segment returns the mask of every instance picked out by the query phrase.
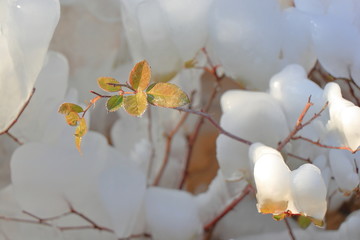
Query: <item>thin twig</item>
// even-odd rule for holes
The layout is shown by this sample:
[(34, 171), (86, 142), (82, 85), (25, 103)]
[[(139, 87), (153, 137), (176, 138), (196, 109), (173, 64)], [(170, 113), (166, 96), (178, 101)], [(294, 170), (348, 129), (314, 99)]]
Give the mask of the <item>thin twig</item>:
[(25, 214), (35, 219), (40, 222), (46, 222), (56, 220), (69, 215), (73, 213), (71, 211), (67, 212), (64, 213), (53, 217), (45, 218), (41, 218), (31, 213), (26, 211), (21, 211)]
[(296, 240), (295, 236), (289, 223), (287, 218), (285, 218), (284, 221), (288, 230), (291, 240)]
[(155, 146), (153, 141), (152, 126), (152, 115), (151, 108), (149, 108), (147, 112), (148, 116), (148, 129), (147, 127), (148, 132), (148, 136), (151, 147), (151, 151), (149, 159), (148, 170), (147, 168), (147, 173), (148, 179), (151, 175), (151, 173), (154, 160), (155, 156)]
[(308, 158), (301, 157), (291, 153), (287, 153), (288, 156), (298, 159), (302, 161), (304, 161), (308, 163), (312, 163), (312, 161)]
[(184, 112), (189, 112), (189, 113), (197, 115), (208, 120), (219, 132), (220, 133), (225, 135), (235, 140), (250, 146), (253, 143), (250, 141), (246, 140), (231, 133), (222, 128), (209, 114), (204, 112), (198, 111), (191, 109), (187, 109), (179, 107), (180, 108), (173, 108), (175, 109)]
[(243, 190), (241, 194), (237, 197), (218, 214), (217, 216), (204, 226), (204, 231), (206, 232), (211, 231), (222, 218), (228, 213), (232, 210), (233, 210), (235, 206), (245, 198), (253, 189), (251, 185), (249, 183)]
[(320, 143), (320, 140), (314, 141), (310, 139), (300, 136), (294, 136), (290, 139), (293, 140), (301, 140), (306, 141), (320, 147), (325, 148), (332, 149), (347, 150), (353, 153), (357, 153), (355, 152), (359, 151), (359, 148), (355, 150), (353, 150), (349, 147), (343, 146), (333, 146), (327, 145)]
[(109, 98), (112, 96), (107, 95), (103, 95), (98, 93), (94, 91), (90, 91), (90, 93), (94, 94), (102, 98)]
[[(110, 233), (115, 234), (114, 230), (103, 226), (101, 226), (96, 223), (91, 219), (82, 213), (76, 210), (70, 205), (70, 209), (69, 211), (59, 215), (53, 217), (45, 218), (41, 218), (33, 214), (23, 210), (23, 213), (33, 218), (34, 219), (28, 219), (13, 217), (0, 216), (0, 220), (30, 224), (35, 224), (53, 228), (55, 228), (61, 231), (87, 230), (96, 230)], [(72, 214), (77, 216), (85, 221), (90, 225), (68, 226), (58, 226), (50, 222), (56, 220)], [(136, 238), (144, 237), (151, 238), (151, 235), (147, 233), (141, 234), (135, 234), (125, 238), (118, 238), (118, 240)]]
[(25, 144), (23, 142), (19, 140), (19, 139), (9, 132), (6, 132), (5, 134), (14, 140), (17, 144), (21, 145)]
[[(153, 184), (154, 186), (158, 186), (162, 176), (163, 176), (164, 172), (169, 160), (172, 143), (172, 140), (175, 135), (179, 130), (180, 128), (185, 122), (189, 114), (187, 111), (186, 113), (184, 113), (182, 117), (171, 132), (167, 134), (166, 138), (166, 142), (164, 158), (163, 159), (162, 164), (156, 177)], [(190, 99), (193, 99), (195, 92), (194, 90), (191, 94)], [(192, 105), (191, 106), (192, 100), (190, 100), (190, 104), (187, 108), (191, 109)]]
[[(192, 156), (194, 145), (199, 135), (202, 126), (204, 122), (204, 118), (203, 117), (198, 120), (198, 121), (194, 128), (193, 132), (188, 138), (188, 149), (187, 154), (185, 160), (185, 164), (182, 178), (179, 185), (179, 189), (182, 189), (185, 183), (188, 174), (190, 163), (190, 161)], [(221, 82), (225, 77), (225, 75), (223, 75), (219, 76), (217, 72), (218, 66), (214, 65), (205, 48), (202, 49), (202, 50), (206, 56), (208, 64), (209, 64), (210, 68), (208, 67), (204, 67), (204, 70), (207, 71), (215, 77), (215, 85), (206, 105), (202, 110), (202, 112), (208, 112), (212, 106), (213, 102), (219, 91)]]
[(322, 108), (318, 113), (314, 114), (314, 116), (304, 123), (303, 124), (303, 120), (310, 108), (313, 104), (311, 101), (311, 95), (308, 99), (308, 101), (305, 106), (298, 118), (295, 125), (293, 129), (287, 137), (281, 142), (279, 144), (277, 148), (278, 151), (280, 151), (284, 148), (286, 144), (290, 142), (297, 133), (306, 126), (308, 125), (322, 114), (322, 113), (326, 108), (328, 105), (327, 101), (324, 106)]
[(20, 145), (24, 144), (16, 137), (9, 132), (10, 130), (16, 123), (19, 119), (22, 114), (25, 110), (30, 102), (34, 94), (36, 89), (34, 88), (33, 88), (29, 96), (29, 97), (24, 104), (20, 110), (18, 114), (14, 120), (11, 123), (4, 131), (0, 132), (0, 135), (6, 134), (16, 142)]

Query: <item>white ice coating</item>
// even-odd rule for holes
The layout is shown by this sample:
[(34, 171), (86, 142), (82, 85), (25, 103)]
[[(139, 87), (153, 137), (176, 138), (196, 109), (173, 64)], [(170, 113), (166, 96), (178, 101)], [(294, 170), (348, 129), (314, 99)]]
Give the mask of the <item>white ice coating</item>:
[(272, 0), (263, 2), (257, 0), (225, 1), (215, 0), (210, 12), (209, 23), (209, 48), (214, 54), (224, 68), (226, 74), (232, 77), (236, 81), (246, 84), (247, 88), (253, 88), (259, 90), (266, 90), (270, 77), (288, 64), (299, 64), (303, 66), (307, 72), (311, 69), (316, 60), (316, 56), (314, 52), (311, 33), (312, 25), (311, 26), (312, 16), (289, 5), (293, 4), (286, 1), (278, 1)]
[(146, 219), (150, 233), (155, 240), (167, 240), (171, 239), (176, 240), (189, 240), (196, 239), (202, 232), (202, 225), (199, 218), (194, 197), (183, 191), (153, 187), (152, 187), (147, 190), (146, 197)]
[[(224, 93), (221, 99), (221, 104), (223, 112), (220, 123), (224, 129), (238, 136), (251, 141), (260, 141), (269, 146), (276, 146), (278, 142), (285, 138), (289, 132), (284, 114), (281, 108), (274, 98), (268, 94), (259, 92), (253, 92), (234, 90)], [(236, 141), (224, 135), (220, 135), (217, 139), (217, 158), (225, 178), (230, 179), (237, 179), (245, 174), (246, 176), (249, 170), (248, 151), (248, 146), (242, 143)]]
[(327, 16), (314, 20), (313, 21), (313, 37), (316, 54), (322, 65), (331, 75), (337, 77), (350, 78), (350, 68), (356, 52), (354, 50), (360, 46), (360, 35), (357, 28), (341, 19), (331, 16)]
[(253, 173), (255, 181), (257, 192), (256, 197), (258, 201), (258, 205), (259, 211), (262, 207), (262, 205), (268, 202), (286, 202), (285, 209), (274, 209), (274, 214), (279, 214), (283, 212), (287, 209), (287, 203), (290, 199), (291, 191), (290, 178), (291, 180), (290, 170), (284, 161), (280, 153), (277, 151), (260, 143), (256, 143), (250, 146), (249, 152), (249, 156), (252, 162), (254, 162), (254, 171)]
[(328, 126), (329, 130), (333, 129), (337, 132), (340, 137), (339, 143), (349, 147), (353, 150), (355, 150), (359, 147), (360, 143), (360, 107), (356, 106), (351, 102), (343, 98), (342, 99), (341, 90), (338, 84), (334, 83), (328, 83), (324, 90), (324, 97), (329, 103), (329, 109), (330, 119), (328, 122)]
[(120, 153), (114, 154), (107, 144), (105, 139), (102, 135), (92, 132), (88, 132), (82, 146), (83, 155), (80, 155), (76, 148), (67, 141), (52, 145), (45, 143), (39, 143), (33, 142), (25, 144), (16, 150), (11, 159), (11, 177), (16, 199), (20, 206), (38, 217), (53, 217), (69, 211), (69, 203), (75, 209), (85, 214), (99, 224), (110, 227), (111, 220), (104, 207), (104, 202), (102, 202), (100, 192), (97, 187), (99, 183), (99, 176), (107, 169), (112, 168), (114, 162), (123, 161)]
[(0, 132), (6, 129), (16, 117), (23, 106), (29, 97), (42, 66), (52, 36), (59, 19), (60, 11), (59, 2), (56, 0), (35, 0), (31, 1), (21, 0), (3, 1), (0, 5), (0, 11), (1, 15), (0, 20), (0, 53), (1, 57), (0, 64), (0, 94), (2, 103), (0, 106), (1, 117), (0, 122)]
[(345, 222), (342, 223), (339, 229), (339, 239), (354, 240), (359, 238), (360, 234), (360, 227), (359, 229), (360, 221), (360, 211), (358, 210), (349, 215)]
[(269, 86), (269, 91), (272, 96), (278, 101), (283, 108), (288, 120), (288, 122), (291, 127), (295, 125), (296, 121), (304, 108), (310, 97), (311, 97), (311, 102), (315, 104), (310, 108), (308, 113), (304, 119), (305, 121), (312, 117), (316, 113), (322, 108), (325, 102), (322, 98), (323, 90), (315, 83), (307, 78), (307, 74), (305, 70), (302, 66), (293, 64), (287, 66), (282, 70), (271, 78)]
[(310, 216), (316, 219), (322, 220), (324, 218), (327, 208), (327, 200), (326, 202), (327, 191), (326, 186), (321, 175), (319, 168), (312, 164), (304, 164), (297, 169), (291, 172), (291, 190), (294, 204), (298, 211), (305, 214), (306, 216)]
[(162, 0), (151, 1), (139, 0), (121, 0), (122, 18), (131, 55), (134, 62), (147, 59), (152, 67), (153, 77), (156, 81), (167, 81), (174, 77), (181, 68), (184, 62), (194, 57), (199, 50), (204, 47), (207, 35), (206, 26), (208, 9), (211, 1), (201, 0), (196, 2), (187, 0), (186, 1)]
[(252, 87), (263, 90), (267, 88), (268, 78), (278, 70), (278, 57), (281, 46), (281, 12), (280, 7), (277, 1), (231, 0), (226, 1), (220, 0), (215, 0), (211, 10), (209, 22), (209, 31), (211, 47), (219, 59), (227, 74), (239, 81), (246, 81)]
[(346, 193), (353, 191), (359, 184), (360, 180), (358, 175), (355, 170), (357, 169), (355, 164), (354, 157), (350, 152), (342, 150), (332, 149), (329, 153), (329, 161), (331, 168), (332, 173), (339, 188)]
[[(112, 166), (107, 169), (101, 174), (99, 184), (99, 189), (104, 206), (112, 221), (112, 228), (115, 232), (117, 237), (122, 238), (128, 237), (137, 230), (141, 232), (145, 230), (143, 208), (146, 186), (146, 181), (145, 174), (138, 169), (135, 164), (130, 161), (126, 161), (122, 159), (117, 159)], [(119, 153), (118, 152), (114, 154), (115, 158)]]
[(37, 80), (35, 84), (36, 91), (29, 104), (22, 114), (18, 122), (11, 128), (11, 133), (18, 137), (22, 142), (34, 141), (38, 141), (44, 138), (44, 135), (48, 134), (46, 126), (52, 125), (53, 127), (56, 126), (54, 119), (58, 115), (57, 110), (60, 104), (63, 103), (68, 85), (68, 81), (69, 67), (67, 59), (60, 53), (49, 51), (45, 59), (44, 65), (40, 72)]

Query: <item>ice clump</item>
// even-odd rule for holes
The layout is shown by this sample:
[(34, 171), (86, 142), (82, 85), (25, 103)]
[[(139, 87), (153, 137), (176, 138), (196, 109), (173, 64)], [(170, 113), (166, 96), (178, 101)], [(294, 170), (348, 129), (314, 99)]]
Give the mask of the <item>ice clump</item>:
[(199, 218), (194, 197), (187, 193), (182, 191), (152, 187), (147, 190), (146, 197), (146, 218), (149, 230), (153, 238), (159, 240), (167, 240), (171, 239), (176, 240), (190, 240), (195, 239), (202, 234), (202, 225)]
[(280, 214), (286, 211), (288, 207), (288, 203), (290, 199), (291, 190), (290, 179), (291, 179), (290, 170), (284, 161), (280, 153), (276, 150), (259, 143), (254, 143), (249, 150), (249, 156), (254, 165), (253, 173), (257, 192), (256, 197), (258, 202), (257, 206), (260, 213), (266, 213)]
[[(143, 206), (146, 188), (146, 179), (144, 174), (131, 161), (117, 160), (116, 163), (101, 174), (99, 188), (101, 194), (101, 198), (110, 217), (111, 217), (113, 229), (118, 237), (124, 238), (128, 237), (137, 230), (142, 233), (145, 227), (143, 222), (141, 225), (141, 220), (143, 217)], [(114, 159), (120, 154), (114, 152)]]
[(295, 1), (295, 8), (299, 9), (305, 15), (309, 18), (311, 23), (312, 45), (320, 64), (333, 76), (337, 78), (351, 78), (358, 84), (360, 80), (359, 61), (360, 43), (359, 45), (360, 35), (359, 31), (360, 25), (360, 20), (358, 13), (360, 9), (360, 5), (358, 1), (348, 0), (340, 1), (320, 0), (312, 1)]
[(354, 190), (359, 184), (360, 180), (358, 175), (356, 172), (356, 167), (351, 153), (343, 150), (331, 149), (329, 153), (329, 160), (332, 172), (336, 182), (340, 190), (348, 194)]
[(280, 4), (285, 4), (274, 0), (264, 2), (256, 0), (243, 0), (239, 1), (233, 0), (223, 1), (219, 0), (215, 0), (211, 8), (209, 19), (209, 43), (208, 47), (214, 56), (224, 68), (226, 74), (241, 83), (245, 83), (247, 89), (266, 90), (268, 86), (268, 81), (272, 75), (288, 64), (300, 64), (308, 71), (312, 68), (316, 60), (316, 57), (312, 46), (311, 27), (311, 17), (301, 11), (292, 7), (282, 9)]
[(319, 168), (312, 164), (307, 164), (300, 166), (297, 170), (292, 171), (291, 176), (292, 179), (291, 184), (291, 189), (293, 197), (294, 204), (299, 212), (305, 214), (305, 216), (310, 216), (315, 219), (315, 223), (322, 226), (322, 219), (324, 218), (327, 208), (326, 197), (327, 191), (326, 186), (322, 178)]
[(359, 238), (360, 234), (360, 230), (359, 226), (360, 222), (360, 211), (358, 210), (349, 215), (345, 222), (342, 223), (339, 229), (339, 239), (354, 240)]
[(328, 83), (324, 90), (324, 97), (329, 103), (329, 110), (330, 118), (327, 125), (329, 131), (334, 130), (341, 138), (337, 140), (337, 144), (342, 144), (349, 147), (353, 150), (355, 150), (359, 147), (360, 143), (360, 108), (342, 97), (341, 90), (338, 84), (334, 83)]
[[(221, 104), (223, 112), (220, 123), (224, 129), (238, 136), (251, 141), (260, 141), (270, 146), (275, 146), (288, 135), (289, 131), (286, 118), (281, 108), (275, 99), (266, 93), (256, 92), (250, 92), (239, 90), (232, 90), (225, 93), (221, 99)], [(249, 170), (248, 151), (248, 146), (232, 139), (225, 135), (221, 134), (217, 139), (217, 158), (221, 169), (226, 179), (238, 179), (247, 174)]]
[(113, 167), (113, 162), (117, 160), (122, 161), (120, 152), (114, 155), (109, 148), (104, 137), (97, 133), (89, 132), (86, 136), (82, 147), (83, 155), (80, 155), (74, 146), (68, 141), (53, 143), (55, 144), (33, 142), (25, 144), (16, 150), (11, 159), (11, 177), (16, 199), (21, 208), (39, 217), (43, 218), (56, 216), (69, 211), (70, 206), (101, 225), (109, 226), (111, 222), (104, 208), (104, 204), (100, 197), (99, 191), (96, 187), (99, 182), (99, 176), (107, 169)]
[(0, 18), (0, 53), (1, 57), (0, 72), (0, 94), (2, 98), (1, 110), (2, 116), (0, 123), (0, 131), (4, 131), (16, 117), (23, 106), (29, 97), (41, 68), (51, 39), (55, 28), (59, 20), (60, 10), (59, 2), (56, 0), (35, 0), (31, 1), (18, 0), (3, 2), (0, 6), (2, 15)]
[(269, 213), (277, 215), (290, 211), (294, 215), (299, 213), (312, 218), (315, 224), (322, 225), (327, 208), (326, 195), (327, 197), (327, 190), (319, 168), (312, 164), (305, 164), (292, 171), (287, 166), (281, 154), (276, 150), (259, 143), (253, 143), (249, 150), (249, 155), (250, 159), (254, 164), (254, 176), (257, 192), (256, 196), (258, 203), (258, 210), (262, 213)]
[(57, 113), (58, 106), (62, 103), (66, 93), (69, 70), (67, 59), (60, 53), (49, 51), (45, 59), (44, 65), (36, 81), (35, 85), (36, 91), (29, 104), (22, 114), (20, 118), (10, 131), (13, 134), (22, 142), (35, 141), (39, 141), (44, 138), (47, 132), (46, 125), (55, 125), (53, 121), (54, 117)]
[(153, 73), (153, 79), (156, 81), (167, 81), (174, 77), (181, 68), (185, 62), (194, 57), (199, 50), (204, 47), (207, 35), (206, 28), (206, 23), (207, 11), (211, 1), (203, 0), (194, 2), (188, 0), (184, 1), (164, 0), (151, 1), (137, 0), (122, 0), (121, 3), (122, 16), (127, 40), (134, 63), (143, 59), (147, 59), (152, 67)]

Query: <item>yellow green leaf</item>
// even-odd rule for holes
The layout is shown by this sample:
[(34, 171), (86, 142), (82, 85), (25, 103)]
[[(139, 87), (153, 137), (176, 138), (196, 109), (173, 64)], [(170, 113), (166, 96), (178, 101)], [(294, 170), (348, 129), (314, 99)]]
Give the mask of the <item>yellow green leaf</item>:
[(130, 73), (129, 80), (130, 85), (136, 90), (142, 90), (146, 89), (150, 82), (151, 74), (151, 70), (149, 65), (146, 60), (144, 60), (136, 64)]
[(297, 218), (297, 223), (302, 229), (306, 229), (311, 223), (312, 222), (311, 218), (301, 215)]
[(324, 225), (324, 221), (321, 219), (317, 219), (310, 217), (309, 218), (313, 223), (314, 224), (319, 227), (323, 227)]
[(71, 126), (75, 126), (77, 125), (80, 118), (78, 113), (74, 112), (70, 112), (69, 114), (65, 116), (66, 122), (69, 123), (67, 124)]
[(196, 66), (197, 62), (198, 61), (194, 58), (192, 59), (191, 59), (187, 61), (184, 63), (184, 67), (190, 69), (190, 68), (194, 68)]
[(116, 92), (121, 90), (121, 88), (120, 84), (116, 79), (109, 77), (101, 77), (97, 79), (97, 80), (99, 87), (105, 91), (110, 92)]
[(169, 83), (155, 83), (150, 86), (147, 90), (148, 98), (147, 98), (149, 103), (157, 106), (170, 108), (179, 107), (189, 103), (190, 102), (188, 97), (185, 92), (184, 92), (177, 86), (173, 84)]
[(146, 93), (142, 92), (144, 91), (140, 91), (133, 95), (125, 96), (124, 99), (124, 108), (128, 114), (135, 116), (141, 116), (145, 111), (147, 106)]
[(81, 145), (82, 137), (79, 137), (75, 136), (75, 144), (77, 149), (81, 154)]
[(86, 134), (87, 130), (87, 126), (85, 118), (80, 118), (79, 120), (79, 124), (76, 129), (74, 135), (77, 137), (82, 137)]
[(58, 111), (59, 113), (68, 115), (70, 112), (74, 112), (78, 113), (83, 112), (83, 111), (82, 107), (79, 106), (75, 104), (71, 103), (64, 103), (59, 107)]
[(286, 213), (283, 213), (279, 214), (275, 214), (273, 215), (273, 219), (277, 221), (283, 220), (287, 215)]
[(122, 107), (123, 103), (123, 96), (121, 95), (116, 95), (111, 97), (110, 97), (107, 102), (106, 105), (107, 109), (109, 112), (113, 112), (117, 110), (121, 107)]

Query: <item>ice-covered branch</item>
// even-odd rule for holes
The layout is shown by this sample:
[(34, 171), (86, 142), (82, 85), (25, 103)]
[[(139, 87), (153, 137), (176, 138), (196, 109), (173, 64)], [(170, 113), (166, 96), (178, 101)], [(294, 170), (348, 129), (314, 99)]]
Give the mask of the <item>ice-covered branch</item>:
[(35, 92), (35, 88), (33, 88), (31, 92), (29, 97), (20, 110), (18, 114), (14, 120), (11, 123), (4, 131), (0, 132), (0, 135), (6, 134), (16, 142), (20, 145), (24, 144), (15, 136), (9, 132), (12, 127), (14, 126), (21, 116), (23, 112), (24, 112), (31, 100)]

